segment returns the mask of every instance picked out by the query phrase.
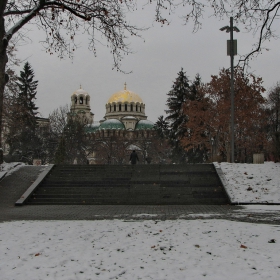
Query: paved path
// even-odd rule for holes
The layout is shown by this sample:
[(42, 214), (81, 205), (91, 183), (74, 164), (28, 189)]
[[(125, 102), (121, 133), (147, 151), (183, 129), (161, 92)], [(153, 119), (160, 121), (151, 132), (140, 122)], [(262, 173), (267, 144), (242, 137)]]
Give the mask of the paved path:
[(144, 220), (151, 219), (155, 220), (178, 219), (223, 219), (248, 222), (261, 223), (267, 223), (280, 225), (280, 211), (273, 211), (253, 212), (245, 211), (243, 206), (235, 206), (225, 205), (221, 206), (213, 205), (175, 205), (155, 206), (151, 205), (147, 206), (143, 205), (50, 205), (36, 205), (14, 206), (14, 204), (44, 169), (44, 167), (24, 166), (19, 169), (10, 175), (5, 177), (0, 183), (0, 222), (6, 221), (25, 220), (89, 220), (112, 219), (135, 220)]

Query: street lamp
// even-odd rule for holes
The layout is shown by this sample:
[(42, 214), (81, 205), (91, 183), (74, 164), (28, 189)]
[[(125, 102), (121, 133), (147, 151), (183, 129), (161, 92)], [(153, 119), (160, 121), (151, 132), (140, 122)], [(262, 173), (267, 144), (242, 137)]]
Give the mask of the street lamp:
[(237, 40), (233, 40), (233, 31), (240, 32), (240, 31), (237, 27), (233, 26), (233, 17), (230, 17), (230, 26), (225, 26), (219, 29), (222, 31), (225, 31), (230, 34), (230, 40), (227, 41), (227, 55), (230, 56), (231, 66), (231, 80), (230, 84), (231, 98), (231, 122), (230, 126), (231, 134), (231, 162), (234, 163), (234, 55), (237, 55)]

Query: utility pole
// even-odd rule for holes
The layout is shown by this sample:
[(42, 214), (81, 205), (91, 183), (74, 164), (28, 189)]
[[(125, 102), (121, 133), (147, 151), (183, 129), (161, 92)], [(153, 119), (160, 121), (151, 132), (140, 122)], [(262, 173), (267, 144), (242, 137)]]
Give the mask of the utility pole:
[(237, 40), (233, 40), (233, 31), (240, 32), (238, 28), (233, 26), (233, 17), (230, 17), (230, 26), (226, 26), (221, 28), (220, 30), (223, 31), (225, 30), (228, 33), (230, 33), (230, 40), (227, 41), (227, 55), (230, 56), (230, 65), (231, 71), (230, 88), (231, 109), (230, 126), (230, 137), (231, 157), (231, 163), (234, 163), (234, 55), (237, 55)]

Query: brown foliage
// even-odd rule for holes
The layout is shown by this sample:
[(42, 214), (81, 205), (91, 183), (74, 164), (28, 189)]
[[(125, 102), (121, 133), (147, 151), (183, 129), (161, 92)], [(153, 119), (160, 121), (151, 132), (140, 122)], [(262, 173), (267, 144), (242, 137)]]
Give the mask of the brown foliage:
[[(184, 105), (184, 112), (188, 117), (188, 121), (186, 125), (187, 132), (181, 142), (186, 150), (196, 147), (204, 147), (211, 151), (215, 155), (223, 155), (224, 157), (229, 154), (230, 128), (230, 73), (227, 69), (222, 69), (218, 76), (212, 76), (211, 82), (202, 86), (199, 90), (198, 96), (195, 101), (188, 100)], [(235, 71), (235, 141), (236, 157), (238, 161), (246, 161), (253, 153), (262, 151), (266, 144), (266, 134), (264, 130), (266, 123), (265, 104), (265, 100), (262, 94), (265, 90), (262, 86), (262, 79), (251, 74), (246, 76), (239, 67)]]

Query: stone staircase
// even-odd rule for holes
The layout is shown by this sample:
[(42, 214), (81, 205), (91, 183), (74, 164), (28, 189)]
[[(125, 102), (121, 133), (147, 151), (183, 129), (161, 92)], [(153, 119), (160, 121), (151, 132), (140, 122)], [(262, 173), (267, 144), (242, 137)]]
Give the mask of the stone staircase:
[(56, 165), (47, 177), (42, 182), (28, 200), (27, 204), (52, 204), (57, 205), (68, 204), (72, 205), (76, 204), (80, 205), (84, 204), (99, 205), (174, 205), (197, 204), (228, 204), (229, 200), (213, 165), (211, 164), (190, 164), (186, 165), (79, 165)]

